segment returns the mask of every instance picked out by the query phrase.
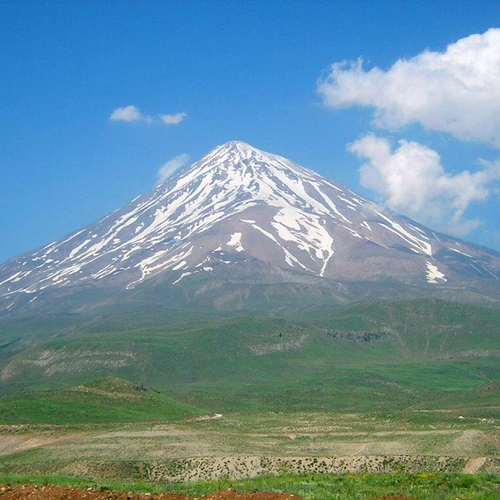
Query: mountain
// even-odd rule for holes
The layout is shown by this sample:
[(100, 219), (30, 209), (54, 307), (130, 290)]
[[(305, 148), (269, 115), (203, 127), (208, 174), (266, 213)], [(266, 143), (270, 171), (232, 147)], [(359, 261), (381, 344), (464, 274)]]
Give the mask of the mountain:
[(299, 302), (306, 300), (334, 303), (353, 301), (369, 296), (433, 295), (445, 298), (500, 302), (500, 253), (434, 231), (404, 217), (386, 212), (366, 198), (280, 156), (264, 152), (242, 142), (233, 141), (218, 147), (183, 171), (94, 224), (35, 251), (10, 260), (0, 266), (0, 313), (7, 314), (44, 308), (53, 312), (72, 312), (152, 295), (170, 305), (196, 303), (228, 309), (244, 309), (249, 302), (265, 298), (276, 305), (296, 295)]

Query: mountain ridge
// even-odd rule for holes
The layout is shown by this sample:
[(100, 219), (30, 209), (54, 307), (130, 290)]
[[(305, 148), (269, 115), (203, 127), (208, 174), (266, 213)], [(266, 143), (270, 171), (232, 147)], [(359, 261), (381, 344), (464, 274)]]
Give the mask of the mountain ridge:
[(241, 273), (247, 280), (265, 283), (313, 281), (323, 283), (326, 288), (340, 288), (346, 283), (367, 282), (392, 282), (395, 287), (406, 286), (433, 292), (451, 287), (485, 295), (499, 297), (500, 253), (434, 231), (404, 217), (389, 213), (355, 192), (281, 156), (264, 152), (241, 141), (232, 141), (215, 148), (198, 161), (99, 221), (41, 248), (10, 260), (0, 266), (0, 311), (8, 312), (35, 302), (49, 292), (62, 295), (90, 287), (132, 291), (149, 283), (167, 282), (171, 289), (199, 275), (226, 276)]

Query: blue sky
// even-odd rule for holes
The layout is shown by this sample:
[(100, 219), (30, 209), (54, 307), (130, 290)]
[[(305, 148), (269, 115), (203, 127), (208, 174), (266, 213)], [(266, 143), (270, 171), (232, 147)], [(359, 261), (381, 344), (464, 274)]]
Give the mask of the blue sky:
[(0, 262), (54, 241), (95, 221), (149, 189), (176, 166), (198, 159), (216, 146), (231, 140), (242, 140), (264, 150), (283, 155), (428, 226), (500, 250), (500, 29), (500, 6), (498, 1), (259, 1), (120, 0), (30, 1), (0, 1)]

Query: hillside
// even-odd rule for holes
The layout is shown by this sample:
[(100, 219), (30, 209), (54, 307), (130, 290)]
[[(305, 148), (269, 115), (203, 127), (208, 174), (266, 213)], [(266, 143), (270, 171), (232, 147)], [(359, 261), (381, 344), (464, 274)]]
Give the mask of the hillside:
[(426, 299), (398, 302), (379, 301), (317, 310), (309, 315), (286, 319), (237, 316), (201, 321), (165, 324), (157, 317), (147, 326), (141, 328), (131, 322), (127, 330), (125, 318), (118, 316), (68, 329), (67, 318), (61, 320), (59, 333), (55, 331), (56, 321), (49, 323), (54, 337), (43, 340), (40, 326), (36, 344), (16, 351), (15, 347), (35, 341), (28, 336), (3, 347), (2, 376), (2, 392), (7, 395), (23, 389), (54, 389), (89, 383), (97, 377), (115, 376), (153, 387), (179, 400), (213, 412), (233, 410), (278, 410), (399, 411), (412, 407), (452, 404), (478, 405), (485, 414), (499, 391), (479, 389), (500, 381), (500, 338), (498, 334), (500, 310)]
[(71, 424), (104, 423), (113, 424), (121, 422), (156, 420), (167, 422), (196, 417), (205, 413), (203, 410), (174, 400), (149, 387), (132, 383), (115, 377), (106, 377), (84, 385), (64, 389), (28, 391), (0, 400), (0, 424), (51, 424), (64, 425)]

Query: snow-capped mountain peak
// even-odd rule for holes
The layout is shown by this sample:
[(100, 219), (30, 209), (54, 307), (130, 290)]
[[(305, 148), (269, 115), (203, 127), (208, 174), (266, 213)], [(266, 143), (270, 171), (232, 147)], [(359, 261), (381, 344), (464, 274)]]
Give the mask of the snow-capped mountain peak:
[(499, 279), (500, 261), (499, 255), (434, 232), (406, 219), (384, 212), (372, 202), (329, 180), (280, 156), (264, 152), (243, 142), (233, 141), (218, 147), (150, 192), (136, 198), (131, 203), (88, 227), (34, 252), (9, 261), (0, 267), (0, 297), (9, 308), (22, 295), (35, 298), (41, 291), (87, 284), (133, 288), (153, 277), (170, 282), (173, 287), (193, 274), (210, 273), (227, 265), (242, 269), (252, 260), (294, 273), (336, 280), (362, 280), (393, 279), (403, 283), (418, 282), (432, 286), (448, 284), (462, 275)]

